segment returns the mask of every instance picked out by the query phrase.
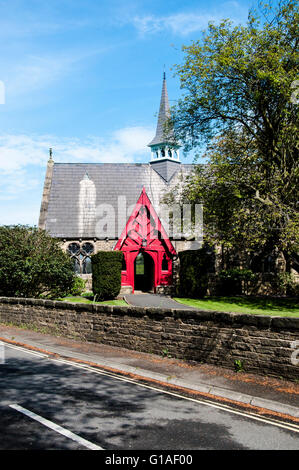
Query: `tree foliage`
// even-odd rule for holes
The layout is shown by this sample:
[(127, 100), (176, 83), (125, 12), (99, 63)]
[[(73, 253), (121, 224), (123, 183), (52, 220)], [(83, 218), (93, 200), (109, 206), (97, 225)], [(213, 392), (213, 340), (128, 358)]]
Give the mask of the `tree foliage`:
[(0, 226), (0, 295), (7, 296), (32, 297), (34, 298), (42, 296), (53, 298), (63, 296), (68, 293), (73, 285), (74, 279), (74, 272), (69, 258), (61, 249), (58, 241), (49, 236), (45, 231), (38, 230), (37, 228), (18, 225), (19, 226)]
[(270, 250), (276, 249), (283, 251), (286, 257), (295, 260), (299, 245), (298, 188), (298, 113), (299, 109), (295, 86), (299, 88), (298, 59), (298, 4), (293, 0), (280, 3), (276, 10), (268, 6), (260, 6), (260, 13), (251, 10), (246, 26), (235, 26), (227, 19), (218, 25), (210, 24), (202, 39), (184, 47), (185, 58), (183, 64), (176, 67), (185, 94), (174, 110), (172, 119), (177, 135), (185, 143), (185, 149), (195, 148), (205, 142), (207, 146), (205, 156), (209, 162), (204, 167), (200, 165), (182, 193), (185, 200), (204, 203), (205, 232), (207, 240), (220, 243), (227, 247)]

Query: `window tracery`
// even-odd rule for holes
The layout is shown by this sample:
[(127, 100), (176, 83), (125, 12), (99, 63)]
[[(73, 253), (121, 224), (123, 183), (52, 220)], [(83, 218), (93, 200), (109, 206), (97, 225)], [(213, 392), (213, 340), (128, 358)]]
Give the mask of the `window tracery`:
[(74, 270), (76, 274), (92, 274), (91, 261), (91, 256), (94, 252), (94, 246), (92, 243), (88, 242), (81, 243), (77, 242), (73, 242), (68, 245), (67, 250), (70, 257), (73, 263)]

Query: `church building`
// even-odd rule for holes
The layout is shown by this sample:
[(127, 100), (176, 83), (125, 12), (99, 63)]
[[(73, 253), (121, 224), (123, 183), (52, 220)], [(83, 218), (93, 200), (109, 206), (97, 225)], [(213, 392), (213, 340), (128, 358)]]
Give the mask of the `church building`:
[(91, 255), (99, 251), (121, 250), (125, 254), (122, 272), (122, 292), (150, 291), (157, 293), (170, 293), (174, 282), (178, 253), (191, 247), (192, 242), (182, 238), (181, 234), (169, 233), (169, 226), (161, 215), (161, 202), (164, 194), (178, 184), (182, 184), (187, 175), (193, 170), (193, 165), (180, 163), (179, 145), (176, 141), (172, 130), (167, 130), (166, 124), (170, 116), (166, 79), (164, 74), (156, 133), (149, 145), (149, 163), (57, 163), (53, 161), (51, 149), (46, 173), (38, 227), (44, 229), (52, 236), (61, 240), (62, 246), (72, 258), (76, 273), (88, 281), (88, 287), (91, 288)]

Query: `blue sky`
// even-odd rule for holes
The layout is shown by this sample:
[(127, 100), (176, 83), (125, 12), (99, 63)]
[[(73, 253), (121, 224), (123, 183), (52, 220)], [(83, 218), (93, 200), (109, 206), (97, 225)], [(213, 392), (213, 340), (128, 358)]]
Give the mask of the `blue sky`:
[[(147, 162), (151, 156), (147, 145), (154, 135), (161, 91), (163, 70), (165, 65), (170, 106), (174, 104), (181, 94), (178, 78), (173, 76), (173, 65), (182, 62), (182, 46), (200, 38), (209, 21), (219, 22), (223, 18), (230, 18), (237, 23), (245, 23), (249, 9), (257, 2), (244, 0), (233, 1), (215, 0), (209, 1), (141, 0), (0, 0), (0, 224), (21, 224), (37, 225), (49, 147), (53, 148), (54, 162)], [(181, 159), (191, 162), (191, 156)]]

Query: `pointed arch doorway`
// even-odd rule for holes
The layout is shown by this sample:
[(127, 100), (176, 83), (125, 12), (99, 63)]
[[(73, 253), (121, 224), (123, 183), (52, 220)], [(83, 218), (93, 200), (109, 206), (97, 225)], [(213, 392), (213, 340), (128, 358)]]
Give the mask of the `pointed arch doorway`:
[[(124, 254), (124, 263), (121, 281), (122, 286), (132, 286), (132, 293), (136, 290), (143, 290), (156, 292), (158, 287), (170, 286), (172, 283), (172, 257), (177, 254), (163, 227), (161, 222), (150, 201), (146, 193), (145, 188), (143, 188), (135, 207), (131, 214), (123, 231), (115, 246), (114, 250), (121, 250)], [(135, 267), (142, 264), (145, 268), (143, 274)]]
[(154, 274), (155, 270), (154, 261), (152, 257), (146, 252), (140, 251), (135, 259), (134, 266), (134, 282), (135, 290), (145, 292), (150, 292), (154, 290)]

